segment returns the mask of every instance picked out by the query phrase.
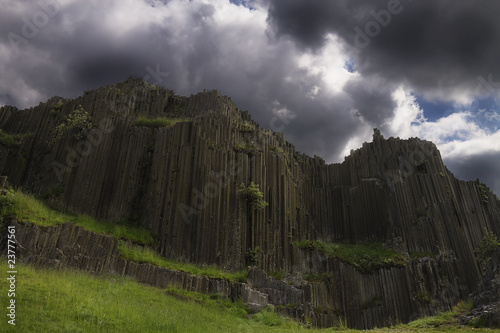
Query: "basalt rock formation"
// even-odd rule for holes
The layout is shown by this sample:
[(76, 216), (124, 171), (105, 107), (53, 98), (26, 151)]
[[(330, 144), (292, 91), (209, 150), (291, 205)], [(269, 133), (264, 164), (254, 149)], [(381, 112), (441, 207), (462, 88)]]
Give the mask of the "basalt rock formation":
[(461, 319), (465, 323), (474, 323), (474, 321), (483, 326), (500, 328), (500, 251), (498, 248), (491, 256), (490, 262), (486, 265), (482, 280), (479, 284), (477, 289), (470, 295), (474, 303), (475, 307), (469, 315), (468, 315)]
[[(375, 129), (372, 142), (353, 152), (341, 164), (326, 164), (323, 159), (299, 153), (282, 135), (259, 127), (246, 112), (237, 109), (231, 99), (214, 91), (183, 97), (140, 80), (130, 79), (122, 83), (87, 92), (75, 99), (52, 98), (36, 107), (22, 110), (7, 106), (0, 108), (0, 129), (19, 140), (14, 144), (0, 144), (0, 174), (7, 176), (12, 185), (45, 197), (53, 205), (68, 212), (81, 213), (108, 220), (128, 219), (149, 229), (155, 238), (155, 248), (165, 257), (202, 264), (212, 264), (236, 270), (249, 265), (256, 266), (252, 271), (250, 285), (283, 312), (321, 326), (333, 326), (343, 319), (354, 328), (367, 328), (405, 321), (446, 309), (470, 294), (481, 279), (481, 269), (474, 252), (487, 230), (500, 235), (500, 201), (484, 184), (457, 180), (445, 166), (434, 144), (417, 138), (402, 140), (395, 138), (386, 139)], [(301, 242), (318, 240), (333, 243), (381, 242), (407, 258), (404, 265), (388, 265), (363, 270), (350, 263), (328, 256), (311, 246), (300, 246)], [(239, 190), (252, 182), (258, 185), (268, 206), (254, 210)], [(169, 117), (176, 119), (171, 126), (140, 122), (139, 118)], [(86, 111), (89, 123), (80, 122), (72, 128), (69, 120), (76, 109)], [(265, 273), (277, 271), (285, 273), (284, 281), (271, 278)], [(304, 281), (303, 276), (322, 276), (314, 281)], [(61, 126), (71, 128), (61, 135)]]

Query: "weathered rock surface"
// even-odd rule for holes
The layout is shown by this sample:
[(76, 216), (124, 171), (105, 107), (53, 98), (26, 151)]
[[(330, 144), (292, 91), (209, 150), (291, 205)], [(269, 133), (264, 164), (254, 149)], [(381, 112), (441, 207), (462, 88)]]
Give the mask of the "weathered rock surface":
[[(218, 294), (226, 297), (234, 301), (240, 297), (243, 284), (220, 279), (194, 275), (149, 264), (131, 262), (120, 257), (120, 253), (114, 238), (88, 231), (73, 224), (67, 223), (49, 227), (41, 227), (31, 223), (22, 224), (12, 219), (10, 224), (16, 228), (16, 252), (17, 260), (27, 263), (35, 264), (42, 267), (65, 268), (71, 268), (93, 273), (101, 274), (105, 273), (116, 274), (133, 278), (139, 282), (161, 288), (172, 287), (185, 290), (207, 294)], [(0, 235), (0, 245), (3, 253), (6, 247), (7, 239), (4, 235)]]
[(482, 279), (477, 289), (471, 294), (471, 298), (474, 302), (475, 307), (470, 314), (463, 319), (464, 322), (471, 322), (474, 320), (480, 320), (485, 326), (492, 327), (500, 327), (500, 251), (498, 248), (493, 254), (486, 266)]
[[(434, 144), (417, 139), (401, 140), (394, 138), (384, 139), (377, 130), (372, 142), (353, 152), (340, 164), (325, 164), (324, 160), (299, 153), (280, 134), (260, 129), (245, 112), (238, 110), (230, 99), (214, 91), (187, 97), (175, 96), (170, 92), (137, 80), (129, 80), (123, 83), (91, 91), (74, 100), (64, 100), (57, 97), (26, 111), (7, 106), (0, 109), (0, 129), (11, 134), (33, 134), (23, 138), (18, 147), (0, 147), (0, 174), (8, 176), (11, 183), (37, 194), (45, 194), (51, 203), (67, 211), (82, 213), (107, 220), (132, 218), (155, 234), (157, 250), (167, 257), (196, 263), (215, 264), (228, 269), (238, 269), (249, 264), (247, 251), (254, 250), (257, 267), (265, 271), (280, 271), (296, 274), (328, 273), (329, 281), (309, 284), (301, 289), (303, 305), (309, 302), (318, 314), (302, 310), (320, 327), (334, 324), (344, 316), (350, 326), (361, 328), (380, 326), (391, 321), (404, 321), (444, 309), (470, 293), (482, 277), (474, 253), (486, 229), (500, 235), (500, 200), (479, 182), (459, 181), (446, 169)], [(371, 274), (362, 274), (348, 264), (296, 247), (293, 242), (303, 239), (353, 243), (371, 241), (390, 242), (406, 253), (430, 253), (430, 258), (410, 261), (405, 268), (380, 269)], [(81, 141), (69, 136), (49, 146), (55, 127), (79, 105), (90, 114), (94, 130)], [(269, 205), (262, 211), (250, 211), (238, 190), (241, 183), (248, 184), (252, 181), (259, 185)], [(138, 115), (179, 117), (187, 119), (170, 127), (150, 128), (136, 125), (135, 120)], [(272, 291), (281, 286), (265, 284), (264, 289), (270, 303), (280, 305), (279, 297), (295, 297), (293, 292), (284, 290), (275, 295)], [(283, 311), (293, 312), (293, 307), (285, 307)]]

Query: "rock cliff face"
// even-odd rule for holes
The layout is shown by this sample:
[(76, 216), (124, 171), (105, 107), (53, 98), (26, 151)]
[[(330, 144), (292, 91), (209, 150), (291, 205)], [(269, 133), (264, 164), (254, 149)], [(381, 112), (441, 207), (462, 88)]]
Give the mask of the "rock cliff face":
[(476, 321), (488, 327), (493, 327), (500, 328), (500, 250), (498, 249), (493, 252), (490, 260), (486, 265), (482, 280), (479, 284), (477, 289), (470, 296), (473, 301), (475, 306), (470, 315), (466, 316), (461, 320), (465, 323), (468, 323)]
[[(197, 263), (215, 264), (228, 269), (238, 269), (252, 263), (265, 272), (280, 271), (290, 274), (289, 283), (280, 284), (267, 277), (257, 278), (259, 290), (267, 295), (270, 302), (298, 317), (305, 313), (295, 303), (310, 304), (309, 319), (319, 326), (335, 325), (341, 317), (352, 327), (361, 328), (407, 320), (445, 308), (469, 294), (480, 279), (480, 269), (474, 254), (486, 229), (500, 235), (500, 201), (483, 183), (458, 181), (445, 167), (434, 144), (417, 139), (384, 139), (376, 129), (372, 142), (353, 152), (340, 164), (325, 164), (324, 160), (299, 153), (279, 134), (260, 128), (247, 113), (236, 108), (231, 99), (213, 91), (186, 97), (175, 96), (171, 91), (132, 79), (125, 82), (88, 92), (73, 101), (55, 97), (36, 107), (25, 110), (8, 107), (0, 108), (0, 130), (18, 137), (19, 145), (0, 145), (0, 171), (13, 185), (47, 197), (51, 203), (66, 211), (82, 213), (108, 220), (130, 219), (146, 227), (153, 233), (157, 250), (166, 257)], [(304, 240), (354, 243), (381, 242), (408, 256), (406, 267), (383, 268), (364, 274), (351, 265), (312, 250), (299, 248), (295, 242)], [(82, 138), (69, 134), (55, 141), (57, 128), (80, 105), (88, 114), (93, 127)], [(251, 182), (258, 184), (268, 205), (262, 210), (252, 210), (238, 189)], [(142, 126), (135, 121), (140, 117), (176, 117), (179, 121), (172, 126)], [(300, 282), (293, 292), (287, 290), (285, 285), (293, 285), (293, 275), (324, 274), (329, 278), (313, 283)], [(419, 259), (410, 259), (415, 253), (426, 254)]]
[[(16, 227), (17, 248), (16, 257), (24, 262), (46, 267), (61, 268), (71, 268), (99, 274), (117, 274), (134, 278), (139, 282), (162, 288), (173, 287), (190, 291), (209, 294), (220, 294), (234, 301), (239, 297), (249, 294), (242, 288), (243, 284), (219, 279), (193, 275), (180, 271), (173, 270), (148, 264), (141, 264), (121, 259), (116, 240), (110, 237), (90, 232), (72, 224), (68, 223), (51, 227), (41, 227), (31, 223), (21, 224), (14, 220), (9, 224)], [(7, 237), (0, 237), (0, 245), (7, 243)]]

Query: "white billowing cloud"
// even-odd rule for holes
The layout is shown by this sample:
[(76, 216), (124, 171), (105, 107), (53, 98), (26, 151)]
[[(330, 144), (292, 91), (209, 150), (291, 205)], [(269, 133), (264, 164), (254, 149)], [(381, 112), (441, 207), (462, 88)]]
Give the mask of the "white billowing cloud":
[(403, 87), (401, 87), (392, 94), (397, 103), (397, 107), (393, 117), (387, 120), (386, 127), (390, 135), (399, 136), (403, 138), (413, 137), (417, 137), (434, 142), (440, 150), (444, 159), (465, 159), (475, 155), (480, 155), (493, 152), (500, 152), (500, 131), (497, 127), (494, 131), (485, 126), (481, 126), (479, 119), (480, 115), (490, 121), (499, 120), (498, 112), (481, 110), (478, 114), (473, 114), (471, 111), (465, 110), (452, 113), (435, 121), (429, 121), (425, 118), (422, 110), (411, 93)]
[[(350, 59), (348, 55), (342, 47), (343, 43), (339, 38), (331, 34), (326, 36), (325, 45), (320, 52), (312, 53), (303, 53), (299, 58), (298, 62), (299, 68), (303, 68), (307, 73), (309, 75), (316, 76), (319, 82), (321, 82), (323, 89), (332, 94), (336, 94), (341, 93), (344, 86), (348, 81), (359, 76), (360, 74), (349, 72), (345, 65)], [(320, 87), (316, 86), (315, 87), (316, 94)]]
[(458, 161), (467, 159), (475, 155), (482, 155), (486, 153), (496, 152), (500, 154), (500, 131), (493, 133), (485, 133), (482, 130), (479, 134), (465, 141), (460, 141), (456, 140), (444, 143), (440, 145), (443, 155), (447, 158), (452, 158), (458, 160)]
[(405, 88), (401, 86), (392, 93), (393, 98), (397, 104), (393, 117), (388, 122), (388, 126), (391, 134), (403, 137), (410, 137), (414, 135), (414, 128), (411, 124), (422, 124), (425, 120), (423, 112), (413, 97)]

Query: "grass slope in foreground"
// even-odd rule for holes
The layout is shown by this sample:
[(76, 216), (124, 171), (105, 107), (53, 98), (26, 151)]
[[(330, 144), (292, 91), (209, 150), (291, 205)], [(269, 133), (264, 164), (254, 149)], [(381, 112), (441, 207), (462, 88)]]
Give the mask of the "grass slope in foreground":
[[(29, 265), (17, 264), (16, 299), (16, 328), (10, 327), (6, 315), (0, 324), (0, 331), (35, 332), (298, 332), (359, 332), (354, 330), (345, 330), (334, 328), (319, 330), (306, 328), (289, 319), (283, 318), (269, 311), (257, 314), (249, 317), (243, 305), (239, 302), (233, 304), (214, 295), (204, 295), (171, 289), (163, 290), (142, 285), (129, 279), (110, 275), (98, 277), (86, 273), (67, 270), (58, 271), (35, 268)], [(396, 326), (392, 328), (376, 329), (369, 332), (428, 332), (457, 331), (459, 327), (455, 316), (469, 308), (463, 304), (452, 311), (436, 317), (420, 319), (409, 324)], [(0, 279), (0, 307), (5, 309), (9, 301), (6, 291), (8, 287), (6, 279)], [(466, 332), (500, 332), (499, 330), (479, 329), (465, 327), (460, 330)], [(5, 260), (0, 260), (0, 267), (7, 267)]]
[[(143, 285), (126, 278), (115, 276), (96, 277), (86, 273), (67, 270), (58, 271), (38, 268), (22, 264), (17, 264), (16, 297), (16, 327), (11, 331), (26, 332), (262, 332), (269, 331), (267, 324), (287, 328), (299, 328), (298, 324), (269, 312), (255, 315), (249, 320), (246, 311), (241, 303), (232, 303), (214, 295), (210, 296), (174, 290), (163, 290)], [(0, 286), (2, 292), (0, 298), (2, 308), (6, 309), (9, 299), (7, 295), (8, 286), (6, 279), (1, 279)], [(9, 331), (10, 326), (7, 322), (5, 311), (0, 326), (0, 332)], [(0, 266), (7, 267), (7, 263), (2, 259)]]

